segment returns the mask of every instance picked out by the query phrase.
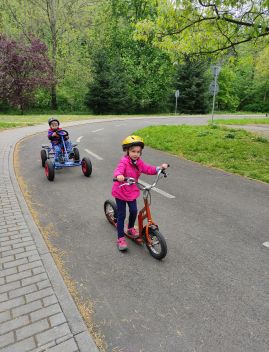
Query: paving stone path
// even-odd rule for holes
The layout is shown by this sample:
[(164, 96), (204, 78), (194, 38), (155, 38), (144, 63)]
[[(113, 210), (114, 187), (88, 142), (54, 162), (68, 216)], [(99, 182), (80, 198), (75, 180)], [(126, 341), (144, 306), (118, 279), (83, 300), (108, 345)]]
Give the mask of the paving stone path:
[(0, 132), (0, 352), (19, 352), (30, 351), (41, 352), (45, 351), (56, 352), (97, 352), (98, 350), (91, 337), (84, 322), (79, 313), (52, 258), (42, 237), (31, 216), (20, 190), (14, 173), (13, 162), (13, 155), (14, 147), (17, 141), (28, 134), (46, 130), (47, 126), (39, 126), (9, 130)]

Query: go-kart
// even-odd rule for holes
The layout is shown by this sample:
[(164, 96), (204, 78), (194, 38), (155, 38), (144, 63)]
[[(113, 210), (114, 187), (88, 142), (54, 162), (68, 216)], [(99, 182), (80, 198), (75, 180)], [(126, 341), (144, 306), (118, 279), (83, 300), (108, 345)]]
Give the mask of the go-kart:
[(55, 131), (60, 137), (63, 146), (61, 152), (58, 156), (58, 160), (55, 160), (55, 151), (52, 145), (51, 146), (47, 145), (42, 145), (41, 154), (41, 161), (42, 165), (45, 169), (45, 175), (49, 181), (53, 181), (55, 176), (55, 170), (64, 168), (71, 167), (81, 166), (83, 174), (87, 177), (91, 176), (92, 170), (92, 164), (89, 158), (84, 156), (81, 161), (80, 156), (79, 149), (77, 148), (77, 144), (72, 144), (72, 151), (68, 152), (64, 142), (65, 138), (68, 136), (68, 132), (65, 130), (59, 130)]

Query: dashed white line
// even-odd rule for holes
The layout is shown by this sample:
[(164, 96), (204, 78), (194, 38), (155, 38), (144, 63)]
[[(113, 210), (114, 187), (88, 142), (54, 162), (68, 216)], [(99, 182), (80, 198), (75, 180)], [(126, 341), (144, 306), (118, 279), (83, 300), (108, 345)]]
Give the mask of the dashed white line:
[(98, 160), (103, 160), (103, 158), (98, 155), (87, 149), (84, 149), (86, 152)]
[(83, 137), (84, 136), (81, 136), (77, 138), (76, 141), (77, 142), (79, 143)]
[(98, 129), (90, 132), (94, 133), (105, 129), (103, 128)]
[[(166, 197), (171, 199), (175, 198), (175, 196), (168, 193), (158, 188), (154, 187), (151, 189), (162, 195)], [(140, 183), (144, 186), (150, 186), (149, 184), (143, 181), (142, 182), (139, 178), (139, 183)]]
[(269, 242), (265, 242), (264, 241), (263, 246), (269, 248)]

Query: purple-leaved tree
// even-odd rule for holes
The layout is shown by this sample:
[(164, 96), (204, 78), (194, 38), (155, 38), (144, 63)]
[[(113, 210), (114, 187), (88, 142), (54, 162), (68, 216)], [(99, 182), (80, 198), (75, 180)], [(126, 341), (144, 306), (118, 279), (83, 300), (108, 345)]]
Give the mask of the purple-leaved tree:
[(45, 44), (41, 42), (38, 38), (32, 37), (29, 44), (26, 44), (22, 41), (17, 41), (13, 39), (7, 38), (4, 34), (0, 34), (0, 101), (6, 101), (11, 105), (20, 109), (22, 113), (33, 99), (35, 90), (40, 87), (45, 88), (50, 88), (55, 82), (51, 63), (47, 55), (47, 48)]

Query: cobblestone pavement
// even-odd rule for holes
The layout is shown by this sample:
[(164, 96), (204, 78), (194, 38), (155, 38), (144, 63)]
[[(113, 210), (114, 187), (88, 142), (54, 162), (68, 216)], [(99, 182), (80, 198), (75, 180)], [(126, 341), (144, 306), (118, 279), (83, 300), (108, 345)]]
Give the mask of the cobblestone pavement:
[(84, 322), (79, 313), (52, 258), (42, 237), (31, 216), (17, 183), (13, 167), (13, 150), (17, 141), (28, 134), (46, 130), (47, 126), (39, 126), (9, 130), (0, 132), (0, 352), (19, 352), (30, 351), (41, 352), (45, 351), (56, 352), (73, 352), (77, 351), (86, 352), (97, 352), (98, 350), (91, 337)]

